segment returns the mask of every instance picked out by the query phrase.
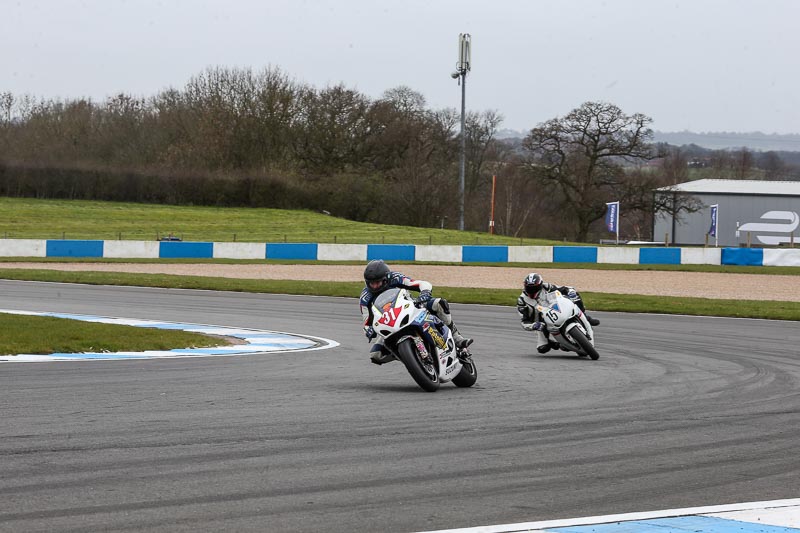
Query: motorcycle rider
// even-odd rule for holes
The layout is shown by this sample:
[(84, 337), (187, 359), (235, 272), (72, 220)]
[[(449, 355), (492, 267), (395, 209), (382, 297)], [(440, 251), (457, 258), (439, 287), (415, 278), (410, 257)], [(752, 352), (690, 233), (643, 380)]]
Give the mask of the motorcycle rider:
[[(431, 296), (432, 284), (423, 280), (415, 280), (398, 272), (392, 271), (383, 260), (371, 260), (364, 270), (365, 287), (360, 295), (360, 307), (364, 321), (363, 325), (367, 339), (370, 341), (378, 336), (371, 324), (373, 320), (371, 304), (378, 295), (389, 288), (403, 287), (420, 293), (415, 302), (423, 304), (427, 310), (435, 314), (452, 331), (455, 343), (459, 350), (465, 349), (472, 343), (473, 339), (462, 336), (453, 322), (448, 302), (442, 298), (435, 298)], [(370, 350), (370, 358), (373, 363), (380, 365), (395, 360), (394, 356), (384, 347), (383, 340), (379, 339)]]
[(528, 331), (537, 331), (537, 352), (546, 353), (552, 348), (558, 348), (558, 344), (550, 338), (540, 313), (536, 309), (536, 304), (546, 306), (554, 300), (555, 296), (554, 292), (558, 291), (564, 296), (572, 300), (583, 313), (591, 326), (596, 326), (600, 324), (600, 320), (590, 317), (586, 311), (582, 299), (577, 291), (571, 286), (558, 286), (544, 281), (541, 275), (537, 273), (529, 273), (523, 283), (523, 290), (517, 301), (517, 310), (521, 317), (521, 326)]

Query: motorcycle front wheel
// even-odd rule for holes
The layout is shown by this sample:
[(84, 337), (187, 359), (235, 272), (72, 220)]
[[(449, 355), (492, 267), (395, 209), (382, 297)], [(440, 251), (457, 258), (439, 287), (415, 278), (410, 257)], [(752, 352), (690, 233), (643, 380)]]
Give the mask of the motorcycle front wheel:
[(398, 344), (397, 349), (399, 357), (416, 383), (424, 390), (428, 392), (434, 392), (438, 390), (440, 386), (440, 382), (436, 367), (432, 361), (424, 361), (412, 339), (409, 338)]
[(584, 333), (578, 327), (574, 327), (569, 333), (575, 341), (592, 360), (599, 360), (599, 354)]

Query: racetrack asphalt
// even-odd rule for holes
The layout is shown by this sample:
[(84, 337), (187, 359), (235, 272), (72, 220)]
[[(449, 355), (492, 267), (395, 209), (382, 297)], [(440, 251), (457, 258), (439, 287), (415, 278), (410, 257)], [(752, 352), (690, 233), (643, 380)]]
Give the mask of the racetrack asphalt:
[(798, 324), (787, 322), (597, 312), (599, 362), (562, 354), (535, 355), (530, 335), (521, 330), (513, 307), (452, 305), (459, 328), (473, 338), (479, 381), (471, 390), (445, 385), (435, 394), (421, 392), (398, 362), (379, 367), (369, 363), (356, 299), (0, 281), (4, 308), (187, 322), (310, 334), (339, 341), (337, 348), (304, 353), (171, 360), (62, 362), (0, 365), (0, 384), (4, 393), (0, 434), (0, 531), (424, 531), (791, 498), (800, 494), (800, 463), (797, 458), (800, 369)]

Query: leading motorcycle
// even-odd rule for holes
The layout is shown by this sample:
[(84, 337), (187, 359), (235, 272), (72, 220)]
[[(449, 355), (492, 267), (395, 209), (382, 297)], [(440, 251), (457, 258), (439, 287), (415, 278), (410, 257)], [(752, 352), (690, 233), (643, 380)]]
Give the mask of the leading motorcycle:
[(417, 384), (425, 391), (433, 392), (439, 389), (441, 383), (450, 381), (458, 387), (470, 387), (477, 381), (477, 370), (471, 354), (467, 349), (457, 349), (452, 332), (437, 316), (426, 309), (423, 304), (416, 302), (406, 288), (392, 288), (381, 293), (372, 303), (373, 327), (376, 333), (382, 337), (385, 348), (405, 365), (406, 369)]

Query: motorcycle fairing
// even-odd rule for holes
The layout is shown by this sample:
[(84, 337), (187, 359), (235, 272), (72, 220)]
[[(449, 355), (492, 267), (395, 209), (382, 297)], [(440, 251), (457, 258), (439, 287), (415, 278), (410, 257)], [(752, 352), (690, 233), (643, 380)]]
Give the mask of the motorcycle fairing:
[[(424, 308), (412, 307), (406, 289), (390, 289), (378, 296), (373, 304), (375, 316), (374, 323), (377, 332), (385, 338), (396, 337), (387, 346), (394, 346), (408, 339), (425, 344), (421, 348), (417, 345), (418, 352), (433, 355), (433, 363), (440, 378), (443, 382), (452, 380), (460, 372), (462, 365), (456, 355), (457, 351), (451, 330), (434, 314)], [(388, 328), (394, 331), (390, 335)], [(386, 325), (378, 329), (379, 325)]]
[[(583, 351), (575, 342), (569, 332), (574, 328), (580, 326), (585, 331), (587, 338), (591, 341), (593, 338), (593, 331), (583, 312), (568, 299), (564, 297), (557, 290), (555, 301), (547, 307), (543, 306), (539, 306), (539, 311), (545, 319), (548, 331), (557, 342), (569, 350), (583, 353)], [(565, 298), (563, 306), (559, 305), (558, 298)]]

